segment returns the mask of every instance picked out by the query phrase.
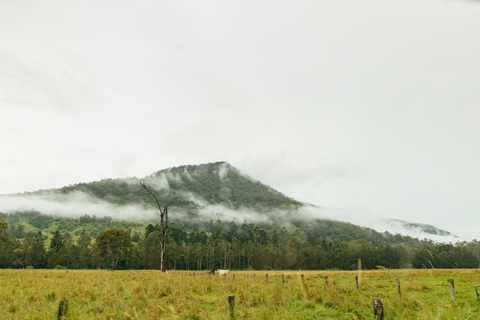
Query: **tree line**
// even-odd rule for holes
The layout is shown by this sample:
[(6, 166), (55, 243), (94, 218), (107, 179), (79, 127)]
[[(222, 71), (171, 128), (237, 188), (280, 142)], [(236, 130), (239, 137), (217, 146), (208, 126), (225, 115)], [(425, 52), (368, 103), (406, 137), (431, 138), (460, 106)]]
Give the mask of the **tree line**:
[[(352, 270), (356, 269), (358, 259), (362, 259), (362, 268), (373, 269), (378, 267), (393, 268), (479, 268), (480, 242), (435, 243), (427, 239), (421, 240), (404, 236), (378, 232), (332, 221), (296, 222), (288, 229), (282, 226), (260, 225), (245, 222), (241, 224), (217, 220), (207, 222), (200, 228), (193, 230), (185, 230), (180, 223), (172, 224), (168, 230), (166, 248), (166, 268), (172, 270), (203, 270), (217, 268), (236, 270), (294, 270), (298, 269), (307, 270), (331, 269)], [(93, 237), (83, 229), (75, 236), (66, 231), (57, 231), (48, 237), (40, 231), (28, 231), (23, 238), (17, 238), (10, 232), (8, 223), (0, 216), (0, 268), (58, 268), (81, 269), (111, 268), (120, 269), (160, 269), (161, 229), (159, 225), (148, 224), (143, 233), (134, 233), (117, 228), (107, 228)]]

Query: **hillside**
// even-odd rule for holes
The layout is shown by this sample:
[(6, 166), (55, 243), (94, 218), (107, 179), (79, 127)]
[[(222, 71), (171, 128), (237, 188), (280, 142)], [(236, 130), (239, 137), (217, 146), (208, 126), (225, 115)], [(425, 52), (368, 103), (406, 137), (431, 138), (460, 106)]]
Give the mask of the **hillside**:
[[(89, 212), (63, 213), (64, 216), (77, 216), (84, 213), (96, 214), (101, 216), (105, 214), (117, 219), (125, 219), (121, 214), (126, 207), (131, 211), (150, 211), (147, 213), (143, 212), (140, 216), (152, 216), (157, 208), (154, 199), (139, 185), (142, 180), (151, 190), (155, 192), (161, 203), (166, 203), (172, 199), (178, 197), (171, 211), (173, 215), (182, 215), (197, 216), (202, 213), (224, 214), (227, 210), (229, 214), (240, 211), (247, 211), (253, 213), (263, 213), (281, 210), (285, 211), (294, 210), (302, 206), (302, 203), (287, 197), (274, 189), (251, 178), (226, 162), (216, 162), (207, 164), (182, 166), (161, 170), (143, 178), (106, 179), (87, 183), (80, 183), (56, 189), (43, 190), (14, 195), (18, 198), (25, 198), (33, 203), (29, 208), (48, 214), (62, 214), (61, 210), (69, 210), (68, 206), (51, 208), (43, 202), (67, 204), (65, 203), (81, 202), (85, 208), (95, 205), (97, 212), (92, 208)], [(120, 217), (107, 211), (120, 212)], [(43, 200), (40, 205), (37, 200)], [(106, 208), (107, 203), (110, 207)]]
[(399, 227), (405, 229), (405, 230), (416, 231), (424, 233), (430, 235), (445, 237), (451, 237), (458, 238), (457, 236), (445, 230), (440, 229), (432, 225), (427, 224), (415, 223), (408, 222), (396, 219), (388, 220), (388, 224), (395, 228)]
[[(240, 224), (244, 221), (263, 224), (291, 226), (292, 221), (300, 219), (311, 220), (319, 217), (349, 221), (336, 215), (324, 216), (325, 211), (317, 207), (314, 214), (306, 214), (311, 206), (299, 202), (250, 177), (226, 162), (216, 162), (207, 164), (182, 166), (161, 170), (143, 178), (106, 179), (87, 183), (80, 183), (59, 188), (6, 196), (0, 196), (2, 203), (8, 203), (9, 207), (1, 206), (0, 211), (5, 213), (26, 212), (36, 212), (49, 215), (77, 218), (87, 215), (101, 217), (110, 217), (114, 220), (156, 221), (158, 210), (154, 199), (139, 185), (142, 180), (150, 189), (156, 193), (161, 203), (168, 203), (172, 198), (179, 197), (169, 211), (171, 219), (180, 221), (185, 228), (193, 229), (211, 220), (234, 221)], [(430, 226), (390, 220), (387, 229), (393, 233), (399, 232), (422, 238), (431, 235), (452, 236), (449, 232)]]

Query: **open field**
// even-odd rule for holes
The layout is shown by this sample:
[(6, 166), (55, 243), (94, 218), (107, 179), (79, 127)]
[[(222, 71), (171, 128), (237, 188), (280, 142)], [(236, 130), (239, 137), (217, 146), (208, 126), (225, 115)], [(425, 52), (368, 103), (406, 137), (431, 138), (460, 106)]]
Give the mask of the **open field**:
[[(480, 319), (480, 305), (474, 290), (475, 286), (480, 284), (480, 270), (385, 270), (356, 272), (336, 271), (245, 271), (233, 272), (229, 279), (212, 276), (189, 276), (175, 273), (163, 274), (157, 271), (132, 271), (32, 270), (8, 270), (0, 270), (0, 319), (56, 319), (60, 300), (68, 300), (67, 319), (227, 319), (227, 296), (235, 295), (234, 316), (238, 319), (373, 319), (373, 298), (381, 296), (384, 300), (385, 319)], [(451, 299), (448, 279), (454, 279), (457, 300)], [(400, 279), (402, 296), (397, 293), (396, 278)], [(356, 288), (355, 275), (359, 280), (359, 293)], [(325, 276), (328, 276), (328, 288), (325, 288)], [(302, 273), (305, 278), (302, 286), (301, 278)], [(282, 273), (285, 281), (282, 285)]]

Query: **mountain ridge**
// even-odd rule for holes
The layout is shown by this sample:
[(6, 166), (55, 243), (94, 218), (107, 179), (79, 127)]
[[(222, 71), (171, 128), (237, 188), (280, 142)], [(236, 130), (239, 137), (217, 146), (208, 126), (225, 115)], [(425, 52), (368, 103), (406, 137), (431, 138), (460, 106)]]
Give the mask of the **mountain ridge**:
[[(141, 180), (155, 192), (161, 203), (166, 203), (175, 197), (179, 197), (170, 209), (173, 216), (186, 217), (193, 219), (217, 218), (238, 219), (289, 223), (292, 219), (300, 217), (299, 210), (311, 206), (321, 210), (321, 207), (300, 202), (283, 194), (271, 187), (249, 176), (225, 161), (194, 165), (185, 165), (163, 169), (148, 175), (141, 179), (133, 177), (110, 179), (110, 178), (89, 182), (83, 182), (58, 188), (40, 190), (13, 195), (20, 197), (40, 198), (45, 201), (65, 203), (80, 202), (85, 206), (96, 202), (98, 205), (90, 210), (100, 210), (98, 206), (109, 203), (110, 207), (100, 207), (104, 212), (123, 211), (128, 207), (136, 217), (142, 216), (134, 213), (147, 209), (150, 213), (145, 215), (153, 216), (157, 207), (155, 201), (140, 185)], [(421, 231), (422, 233), (441, 236), (454, 236), (449, 232), (429, 225), (407, 222), (393, 219), (386, 222), (393, 227), (400, 227), (408, 231)], [(50, 211), (38, 210), (47, 214), (62, 214), (62, 208), (57, 208)], [(119, 214), (114, 214), (113, 219), (123, 219)]]
[(53, 197), (61, 195), (70, 195), (76, 192), (81, 192), (98, 199), (117, 205), (135, 204), (155, 208), (156, 204), (140, 185), (141, 180), (154, 191), (161, 202), (167, 202), (175, 197), (179, 197), (175, 204), (176, 209), (189, 210), (196, 210), (211, 205), (221, 205), (233, 210), (245, 208), (260, 212), (275, 210), (289, 210), (301, 207), (302, 203), (286, 196), (276, 190), (245, 174), (225, 161), (196, 165), (187, 165), (163, 169), (146, 176), (141, 179), (134, 177), (110, 179), (88, 182), (82, 182), (64, 187), (40, 190), (14, 195), (18, 196), (30, 196)]

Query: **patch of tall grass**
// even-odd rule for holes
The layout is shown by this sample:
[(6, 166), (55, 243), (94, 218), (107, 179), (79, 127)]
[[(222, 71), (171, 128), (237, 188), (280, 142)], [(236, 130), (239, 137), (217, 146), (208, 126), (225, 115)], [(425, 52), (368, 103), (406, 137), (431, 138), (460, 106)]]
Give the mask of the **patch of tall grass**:
[[(59, 300), (68, 300), (68, 319), (86, 319), (90, 318), (113, 319), (227, 319), (227, 295), (235, 295), (235, 314), (237, 319), (371, 319), (373, 315), (373, 297), (383, 297), (386, 319), (480, 319), (480, 306), (473, 288), (480, 283), (480, 270), (393, 270), (385, 269), (370, 271), (363, 270), (358, 293), (354, 282), (358, 271), (249, 271), (233, 272), (237, 277), (198, 276), (194, 277), (175, 273), (164, 274), (157, 271), (148, 271), (60, 270), (0, 270), (0, 318), (17, 319), (56, 319)], [(450, 298), (448, 279), (454, 279), (457, 297), (455, 301)], [(401, 279), (402, 296), (397, 293), (395, 278)], [(327, 275), (329, 280), (327, 288), (324, 281)], [(268, 272), (268, 285), (265, 281)], [(281, 283), (283, 273), (285, 282)], [(304, 283), (300, 281), (304, 274)]]

